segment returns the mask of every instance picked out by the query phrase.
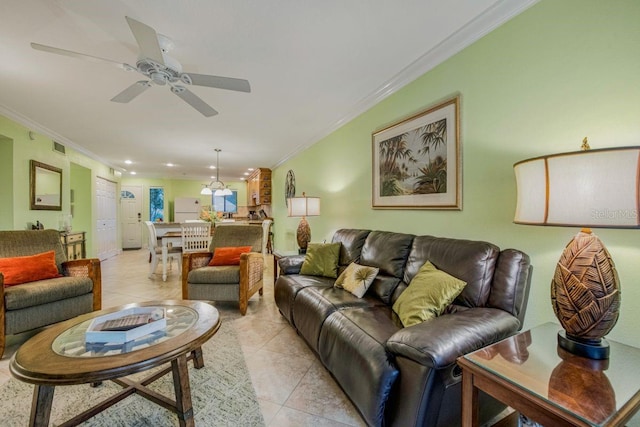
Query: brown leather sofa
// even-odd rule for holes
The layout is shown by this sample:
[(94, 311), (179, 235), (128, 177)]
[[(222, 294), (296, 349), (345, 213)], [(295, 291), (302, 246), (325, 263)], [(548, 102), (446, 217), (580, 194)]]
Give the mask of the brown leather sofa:
[[(286, 257), (279, 260), (280, 274), (275, 285), (275, 301), (281, 313), (315, 353), (353, 403), (367, 424), (373, 426), (460, 426), (461, 394), (461, 373), (455, 362), (458, 357), (512, 335), (521, 329), (527, 302), (531, 273), (530, 258), (521, 251), (510, 249), (502, 250), (487, 242), (454, 239), (379, 231), (344, 229), (336, 231), (332, 241), (341, 243), (339, 266), (340, 272), (352, 262), (379, 268), (379, 274), (361, 300), (343, 289), (333, 287), (335, 279), (299, 274), (304, 255)], [(468, 282), (462, 292), (443, 314), (430, 321), (404, 328), (391, 307), (427, 259), (439, 269)], [(503, 410), (505, 406), (483, 394), (480, 403), (480, 420), (489, 420)]]

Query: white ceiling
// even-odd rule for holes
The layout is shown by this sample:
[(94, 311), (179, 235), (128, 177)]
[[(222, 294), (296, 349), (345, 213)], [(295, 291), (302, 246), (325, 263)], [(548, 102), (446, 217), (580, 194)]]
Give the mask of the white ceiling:
[[(531, 0), (185, 0), (1, 0), (0, 11), (0, 113), (119, 170), (136, 171), (139, 176), (210, 180), (209, 165), (215, 164), (215, 147), (220, 149), (220, 179), (239, 180), (248, 167), (274, 167), (327, 134), (537, 1)], [(168, 87), (154, 86), (128, 104), (113, 103), (110, 99), (143, 76), (110, 66), (34, 50), (29, 43), (35, 42), (135, 65), (138, 47), (124, 17), (129, 15), (171, 38), (176, 46), (170, 54), (182, 64), (184, 71), (247, 79), (251, 84), (251, 94), (196, 86), (190, 89), (220, 113), (207, 119), (169, 91)], [(124, 159), (130, 159), (135, 163), (125, 166)]]

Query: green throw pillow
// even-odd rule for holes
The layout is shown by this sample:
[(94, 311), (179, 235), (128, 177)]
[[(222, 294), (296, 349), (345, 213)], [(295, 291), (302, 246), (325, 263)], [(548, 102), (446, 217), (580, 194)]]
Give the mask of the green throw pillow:
[(361, 299), (379, 272), (378, 268), (360, 265), (352, 262), (340, 275), (334, 284), (334, 287), (341, 288), (346, 290)]
[(393, 309), (399, 317), (405, 328), (434, 318), (440, 315), (445, 309), (462, 291), (467, 283), (437, 269), (431, 262), (427, 261), (420, 269), (407, 288), (402, 293), (393, 305)]
[(327, 244), (309, 243), (308, 246), (304, 261), (301, 267), (300, 274), (308, 275), (321, 276), (332, 278), (337, 278), (338, 262), (341, 244), (340, 242)]

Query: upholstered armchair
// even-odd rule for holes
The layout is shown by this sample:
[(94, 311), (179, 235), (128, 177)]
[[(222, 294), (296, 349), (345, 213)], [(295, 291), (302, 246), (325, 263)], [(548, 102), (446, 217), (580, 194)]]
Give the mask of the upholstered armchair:
[[(182, 276), (182, 299), (216, 301), (238, 301), (241, 315), (245, 315), (248, 307), (248, 300), (257, 292), (263, 295), (263, 283), (264, 261), (262, 252), (263, 242), (263, 228), (259, 225), (216, 225), (208, 252), (183, 253)], [(235, 251), (237, 256), (227, 257), (228, 262), (221, 258), (222, 254), (228, 254)], [(225, 265), (211, 265), (221, 263)], [(241, 246), (245, 248), (240, 251)]]
[(0, 309), (0, 358), (4, 352), (6, 336), (20, 333), (63, 321), (101, 308), (101, 268), (99, 259), (81, 259), (68, 261), (60, 239), (60, 233), (55, 230), (14, 230), (0, 232)]

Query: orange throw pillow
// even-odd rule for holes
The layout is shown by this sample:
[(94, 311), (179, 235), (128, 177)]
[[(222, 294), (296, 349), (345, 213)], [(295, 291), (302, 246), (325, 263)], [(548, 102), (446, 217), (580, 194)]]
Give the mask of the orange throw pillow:
[(30, 256), (25, 256), (5, 258), (0, 258), (0, 271), (4, 277), (4, 286), (6, 287), (39, 280), (60, 277), (55, 260), (55, 253), (54, 250)]
[(252, 246), (243, 246), (241, 247), (227, 247), (215, 248), (213, 257), (210, 262), (209, 266), (240, 265), (240, 258), (241, 254), (251, 252)]

